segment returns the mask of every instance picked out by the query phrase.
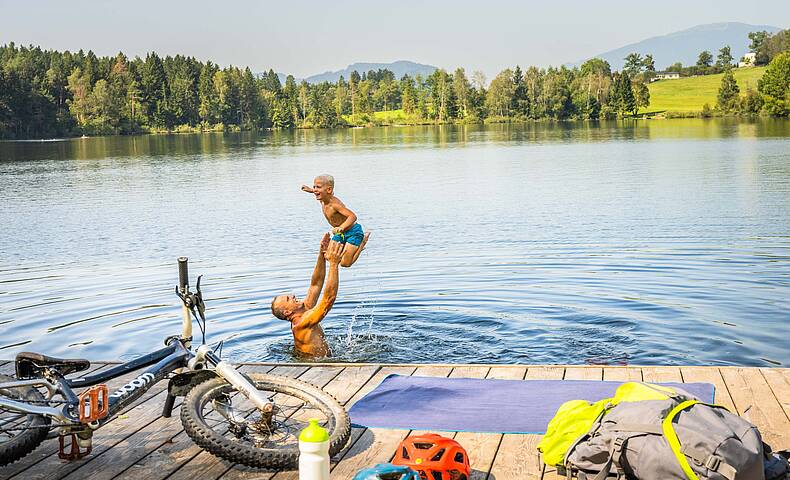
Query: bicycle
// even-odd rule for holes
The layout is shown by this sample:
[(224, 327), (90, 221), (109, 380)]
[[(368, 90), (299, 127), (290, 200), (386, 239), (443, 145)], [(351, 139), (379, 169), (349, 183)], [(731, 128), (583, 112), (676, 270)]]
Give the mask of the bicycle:
[[(30, 453), (48, 437), (59, 438), (59, 455), (62, 459), (75, 460), (90, 454), (94, 432), (161, 380), (169, 380), (162, 416), (170, 417), (177, 397), (184, 397), (179, 416), (186, 432), (197, 445), (215, 455), (232, 462), (265, 469), (289, 469), (298, 465), (298, 434), (309, 418), (318, 418), (330, 434), (330, 456), (339, 453), (350, 437), (350, 422), (346, 411), (332, 396), (313, 385), (286, 377), (264, 374), (242, 374), (228, 361), (221, 359), (205, 342), (206, 323), (204, 303), (198, 277), (194, 293), (189, 291), (187, 258), (179, 257), (179, 282), (175, 290), (182, 302), (182, 331), (180, 336), (167, 337), (163, 348), (97, 373), (69, 380), (66, 375), (87, 370), (91, 362), (83, 359), (63, 359), (30, 352), (20, 352), (15, 359), (16, 378), (0, 374), (0, 467), (18, 460)], [(146, 367), (150, 367), (111, 394), (105, 382)], [(201, 329), (202, 345), (191, 352), (193, 317)], [(78, 395), (74, 390), (87, 388)]]

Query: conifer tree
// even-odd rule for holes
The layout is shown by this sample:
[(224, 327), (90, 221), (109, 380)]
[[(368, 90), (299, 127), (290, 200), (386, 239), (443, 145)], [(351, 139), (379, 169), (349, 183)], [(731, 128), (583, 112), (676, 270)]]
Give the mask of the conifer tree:
[(739, 102), (739, 88), (736, 82), (731, 69), (727, 69), (722, 79), (717, 98), (717, 108), (726, 113), (727, 113), (737, 110)]
[(167, 80), (163, 64), (160, 58), (157, 54), (153, 52), (147, 55), (141, 71), (141, 89), (147, 117), (153, 124), (159, 127), (163, 127), (167, 122), (167, 109), (166, 102), (169, 92)]
[(514, 89), (513, 94), (513, 101), (511, 106), (512, 110), (516, 116), (525, 117), (529, 115), (529, 102), (527, 96), (527, 89), (522, 71), (518, 65), (517, 65), (513, 73), (513, 85)]

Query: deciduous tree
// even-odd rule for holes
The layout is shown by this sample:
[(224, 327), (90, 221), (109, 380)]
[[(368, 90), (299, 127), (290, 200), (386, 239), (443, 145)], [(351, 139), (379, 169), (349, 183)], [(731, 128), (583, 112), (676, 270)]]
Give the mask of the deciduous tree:
[(782, 116), (786, 116), (790, 115), (790, 52), (786, 52), (776, 56), (768, 66), (763, 76), (758, 82), (758, 90), (763, 98), (765, 111), (773, 115)]
[(721, 48), (717, 56), (716, 66), (722, 69), (727, 69), (731, 68), (733, 59), (731, 52), (730, 46), (728, 45)]
[(707, 50), (700, 53), (696, 65), (699, 67), (704, 67), (706, 68), (712, 66), (713, 59), (712, 54)]

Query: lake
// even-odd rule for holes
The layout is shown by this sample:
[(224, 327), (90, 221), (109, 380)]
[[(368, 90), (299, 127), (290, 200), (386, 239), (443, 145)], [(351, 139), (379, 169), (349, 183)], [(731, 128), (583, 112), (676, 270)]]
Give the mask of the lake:
[(729, 365), (790, 366), (790, 120), (677, 119), (603, 123), (401, 127), (233, 134), (161, 135), (0, 143), (0, 359), (27, 350), (98, 360), (128, 359), (160, 347), (165, 336), (180, 333), (180, 302), (172, 290), (177, 281), (176, 257), (189, 256), (191, 275), (203, 274), (210, 344), (224, 339), (222, 356), (237, 361), (294, 361), (289, 325), (271, 316), (269, 303), (277, 293), (305, 294), (321, 237), (328, 227), (314, 198), (299, 188), (324, 171), (336, 177), (336, 192), (372, 234), (368, 247), (352, 269), (341, 269), (338, 302), (323, 323), (336, 361), (385, 362)]

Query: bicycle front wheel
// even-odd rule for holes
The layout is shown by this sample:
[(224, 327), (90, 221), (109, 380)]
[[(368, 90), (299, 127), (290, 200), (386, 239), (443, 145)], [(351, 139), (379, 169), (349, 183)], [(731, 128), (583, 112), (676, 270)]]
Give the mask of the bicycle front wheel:
[[(24, 457), (35, 449), (47, 436), (51, 419), (42, 415), (28, 414), (10, 410), (0, 407), (0, 466), (6, 465)], [(0, 388), (0, 396), (8, 398), (12, 400), (24, 402), (34, 402), (39, 405), (44, 403), (44, 398), (37, 390), (31, 387), (16, 387), (12, 388)], [(0, 375), (0, 383), (14, 381), (14, 378), (4, 375)]]
[(258, 468), (273, 469), (289, 469), (298, 466), (298, 435), (311, 418), (317, 418), (330, 435), (329, 455), (337, 454), (346, 444), (350, 435), (350, 422), (346, 411), (332, 396), (313, 385), (287, 377), (262, 374), (252, 374), (247, 376), (256, 388), (276, 406), (271, 414), (263, 414), (233, 386), (220, 377), (196, 385), (187, 395), (181, 409), (181, 420), (186, 431), (196, 444), (213, 454), (226, 460)]

